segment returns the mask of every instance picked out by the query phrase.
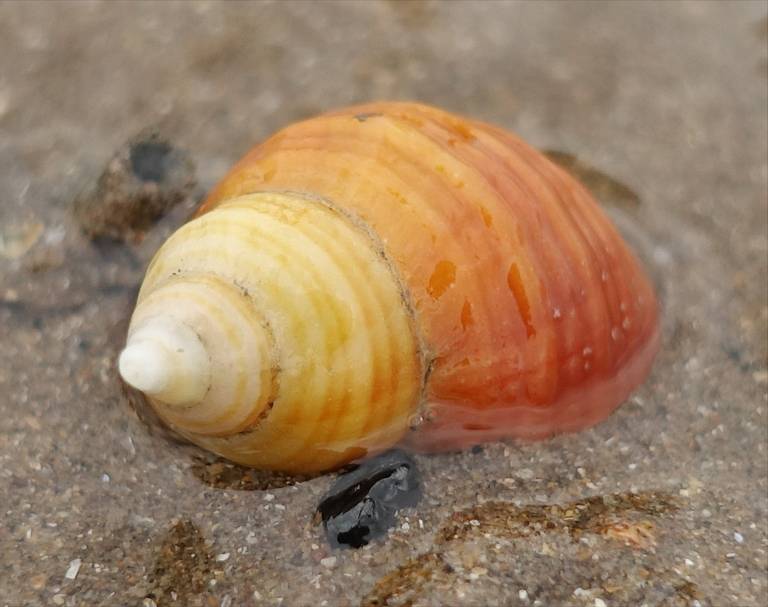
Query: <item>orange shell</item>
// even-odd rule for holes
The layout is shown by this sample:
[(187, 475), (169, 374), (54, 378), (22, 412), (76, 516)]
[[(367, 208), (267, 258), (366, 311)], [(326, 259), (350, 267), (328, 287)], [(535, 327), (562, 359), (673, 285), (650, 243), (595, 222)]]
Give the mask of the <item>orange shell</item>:
[(587, 190), (576, 180), (518, 137), (499, 128), (414, 103), (374, 103), (337, 111), (287, 127), (248, 153), (215, 188), (197, 214), (205, 213), (229, 198), (258, 191), (295, 191), (322, 197), (361, 219), (377, 234), (408, 290), (431, 362), (421, 413), (423, 421), (403, 442), (419, 450), (457, 448), (502, 437), (538, 438), (591, 426), (607, 416), (647, 376), (659, 344), (657, 303), (652, 286), (638, 262)]

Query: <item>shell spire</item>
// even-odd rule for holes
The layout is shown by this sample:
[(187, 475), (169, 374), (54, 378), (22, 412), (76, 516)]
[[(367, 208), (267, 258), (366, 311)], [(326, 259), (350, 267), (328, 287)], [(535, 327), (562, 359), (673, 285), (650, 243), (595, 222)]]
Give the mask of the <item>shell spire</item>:
[(271, 390), (271, 345), (257, 311), (247, 302), (243, 302), (240, 290), (225, 279), (213, 275), (179, 273), (166, 279), (149, 293), (143, 290), (133, 316), (126, 345), (118, 360), (119, 371), (126, 383), (143, 392), (163, 419), (181, 432), (190, 431), (207, 435), (237, 432), (267, 409)]
[(208, 354), (197, 333), (186, 324), (170, 316), (152, 319), (133, 334), (121, 354), (118, 362), (120, 374), (128, 384), (155, 399), (168, 405), (192, 406), (202, 401), (210, 386), (210, 362)]

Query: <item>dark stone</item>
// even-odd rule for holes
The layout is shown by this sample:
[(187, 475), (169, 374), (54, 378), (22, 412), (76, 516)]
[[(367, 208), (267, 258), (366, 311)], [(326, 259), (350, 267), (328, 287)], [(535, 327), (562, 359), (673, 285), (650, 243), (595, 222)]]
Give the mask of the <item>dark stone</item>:
[(371, 540), (384, 534), (394, 524), (397, 511), (401, 508), (415, 506), (421, 496), (419, 475), (414, 460), (404, 452), (395, 450), (387, 452), (375, 458), (365, 461), (352, 470), (338, 477), (319, 505), (318, 512), (322, 518), (329, 543), (334, 547), (346, 546), (357, 548), (367, 545)]

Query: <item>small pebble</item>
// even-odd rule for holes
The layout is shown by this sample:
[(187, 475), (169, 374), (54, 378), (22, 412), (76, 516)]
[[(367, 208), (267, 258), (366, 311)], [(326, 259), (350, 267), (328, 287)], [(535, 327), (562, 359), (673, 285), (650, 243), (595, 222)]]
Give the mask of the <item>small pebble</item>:
[(519, 590), (518, 595), (519, 599), (524, 601), (528, 601), (528, 595), (527, 590), (523, 589)]
[(66, 598), (64, 594), (55, 594), (52, 598), (53, 603), (56, 605), (63, 605), (65, 602)]
[(738, 532), (734, 532), (734, 534), (733, 536), (736, 542), (740, 544), (742, 544), (744, 540), (743, 535)]
[(226, 552), (228, 553), (221, 553), (216, 556), (216, 561), (219, 562), (223, 562), (228, 560), (230, 556), (230, 553)]
[(42, 223), (36, 222), (29, 222), (21, 225), (5, 225), (0, 228), (0, 258), (15, 259), (21, 257), (34, 246), (44, 231), (44, 227)]
[(74, 580), (77, 576), (81, 565), (81, 559), (75, 559), (69, 562), (69, 566), (65, 574), (65, 578), (70, 580)]
[(607, 605), (605, 601), (598, 597), (599, 598), (595, 598), (594, 605), (594, 607), (607, 607)]
[(335, 566), (337, 561), (337, 557), (333, 556), (322, 558), (320, 562), (324, 567), (331, 568)]

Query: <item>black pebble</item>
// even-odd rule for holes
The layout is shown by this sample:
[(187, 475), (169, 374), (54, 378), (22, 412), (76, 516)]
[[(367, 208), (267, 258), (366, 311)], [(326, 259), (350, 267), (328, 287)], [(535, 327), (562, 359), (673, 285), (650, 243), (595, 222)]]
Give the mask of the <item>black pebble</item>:
[(404, 452), (395, 450), (388, 452), (362, 463), (352, 470), (338, 477), (320, 503), (318, 511), (322, 518), (329, 543), (334, 547), (348, 546), (358, 548), (368, 544), (371, 540), (384, 534), (394, 524), (396, 512), (401, 508), (415, 506), (421, 497), (419, 475), (414, 460)]

